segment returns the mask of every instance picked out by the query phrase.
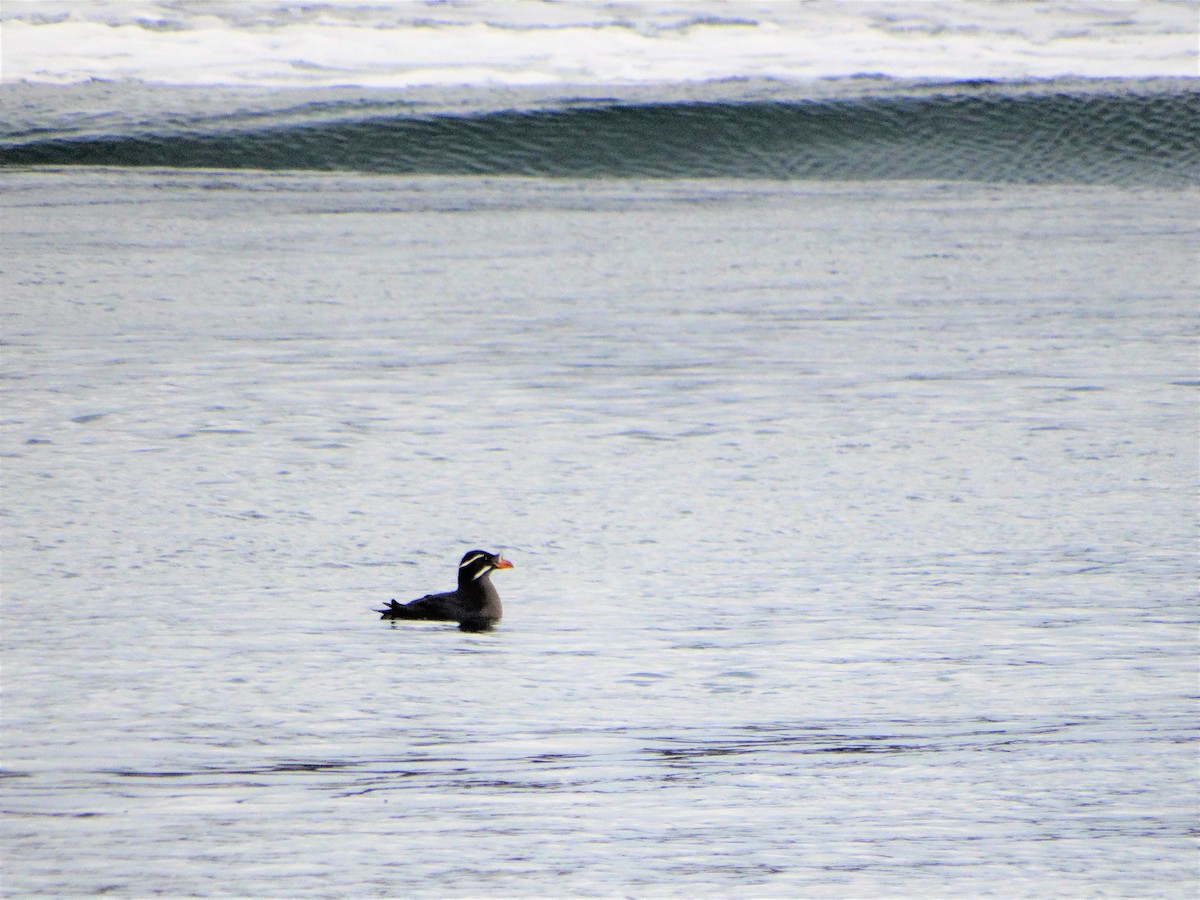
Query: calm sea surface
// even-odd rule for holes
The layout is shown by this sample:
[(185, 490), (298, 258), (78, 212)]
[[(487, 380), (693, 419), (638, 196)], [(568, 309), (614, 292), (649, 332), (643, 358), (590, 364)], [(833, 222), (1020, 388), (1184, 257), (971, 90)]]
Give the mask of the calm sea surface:
[[(340, 896), (405, 895), (1190, 895), (1197, 888), (1196, 325), (1196, 191), (951, 184), (457, 179), (80, 170), (5, 172), (3, 184), (3, 885), (5, 894)], [(474, 546), (504, 550), (516, 568), (494, 575), (507, 615), (497, 632), (468, 636), (447, 625), (381, 623), (373, 606), (453, 587), (457, 557)]]

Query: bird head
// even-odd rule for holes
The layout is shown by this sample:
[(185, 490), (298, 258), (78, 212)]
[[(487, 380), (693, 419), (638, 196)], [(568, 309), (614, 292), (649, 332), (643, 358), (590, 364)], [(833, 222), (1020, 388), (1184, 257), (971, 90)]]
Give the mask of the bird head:
[(459, 567), (459, 583), (478, 580), (494, 570), (513, 568), (512, 563), (504, 558), (501, 553), (492, 553), (481, 550), (473, 550), (466, 553), (463, 557)]

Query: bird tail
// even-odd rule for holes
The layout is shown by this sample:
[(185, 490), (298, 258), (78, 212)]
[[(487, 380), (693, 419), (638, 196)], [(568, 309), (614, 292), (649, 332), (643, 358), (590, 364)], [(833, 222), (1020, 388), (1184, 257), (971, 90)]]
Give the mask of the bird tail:
[(394, 599), (391, 599), (388, 607), (376, 611), (381, 613), (381, 619), (394, 619), (407, 618), (405, 608)]

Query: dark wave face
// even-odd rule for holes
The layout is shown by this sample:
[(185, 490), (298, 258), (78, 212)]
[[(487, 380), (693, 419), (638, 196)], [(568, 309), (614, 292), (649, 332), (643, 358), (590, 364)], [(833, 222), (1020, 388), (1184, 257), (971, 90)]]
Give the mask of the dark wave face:
[(952, 86), (933, 93), (868, 93), (845, 97), (643, 101), (605, 100), (544, 103), (535, 108), (427, 112), (411, 103), (313, 99), (254, 115), (190, 116), (176, 112), (74, 133), (35, 127), (9, 133), (0, 144), (0, 165), (70, 165), (345, 171), (409, 174), (586, 177), (969, 180), (986, 182), (1181, 185), (1200, 183), (1200, 86), (1186, 81), (1089, 88), (1044, 86), (1035, 91), (989, 84)]

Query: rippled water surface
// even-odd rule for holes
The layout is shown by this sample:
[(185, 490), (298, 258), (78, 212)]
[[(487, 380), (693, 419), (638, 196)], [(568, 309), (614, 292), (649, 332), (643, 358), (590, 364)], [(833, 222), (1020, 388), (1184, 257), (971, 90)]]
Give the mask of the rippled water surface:
[[(440, 895), (445, 894), (1189, 894), (1196, 886), (1196, 558), (1195, 192), (907, 183), (588, 182), (85, 171), (8, 173), (3, 184), (3, 844), (8, 894)], [(456, 559), (473, 546), (505, 550), (517, 567), (493, 576), (507, 609), (499, 630), (472, 636), (442, 624), (381, 623), (373, 606), (453, 586)]]

